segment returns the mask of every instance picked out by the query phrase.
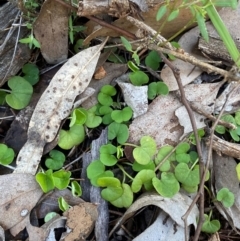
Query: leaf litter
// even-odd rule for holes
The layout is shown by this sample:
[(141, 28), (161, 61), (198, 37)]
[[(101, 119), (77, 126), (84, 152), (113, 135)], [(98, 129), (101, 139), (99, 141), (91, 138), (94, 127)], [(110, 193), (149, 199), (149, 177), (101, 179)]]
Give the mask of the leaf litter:
[[(86, 89), (95, 69), (96, 64), (92, 57), (99, 57), (101, 46), (95, 46), (94, 52), (87, 49), (91, 61), (83, 58), (86, 62), (93, 64), (93, 68), (81, 68), (83, 77), (77, 82), (82, 84), (81, 90), (76, 91), (75, 85), (71, 83), (71, 79), (75, 79), (75, 73), (66, 73), (64, 69), (74, 69), (76, 73), (78, 68), (75, 64), (82, 63), (82, 59), (75, 62), (69, 60), (57, 74), (52, 81), (40, 100), (31, 119), (28, 132), (28, 140), (19, 154), (17, 159), (18, 165), (15, 171), (15, 177), (21, 176), (27, 180), (32, 180), (37, 169), (45, 144), (52, 141), (57, 134), (61, 121), (67, 117), (74, 104), (74, 100), (79, 93)], [(188, 116), (182, 105), (178, 100), (179, 96), (175, 91), (166, 96), (156, 98), (148, 108), (148, 112), (137, 114), (133, 117), (140, 116), (135, 119), (130, 127), (130, 137), (129, 141), (137, 143), (142, 135), (148, 133), (157, 141), (158, 146), (166, 144), (176, 145), (182, 136), (192, 131), (189, 120), (183, 123), (182, 120)], [(176, 195), (177, 200), (164, 198), (156, 194), (146, 194), (147, 200), (142, 197), (133, 204), (119, 221), (118, 225), (131, 216), (140, 208), (147, 205), (155, 205), (153, 198), (161, 209), (164, 210), (149, 229), (152, 228), (149, 234), (147, 230), (141, 234), (143, 240), (149, 239), (153, 240), (151, 233), (159, 225), (157, 221), (163, 222), (167, 218), (166, 213), (172, 217), (168, 220), (174, 221), (168, 223), (171, 231), (177, 222), (177, 233), (184, 236), (183, 222), (180, 218), (188, 208), (192, 201), (186, 197), (181, 192)], [(204, 106), (209, 112), (213, 111), (216, 95), (220, 87), (221, 83), (202, 86), (192, 85), (186, 86), (185, 91), (189, 101), (198, 102), (200, 106)], [(180, 70), (188, 70), (182, 74), (183, 80), (187, 80), (186, 84), (192, 82), (193, 79), (201, 73), (201, 70), (195, 69), (191, 66), (179, 65)], [(234, 226), (238, 227), (237, 223), (238, 219), (235, 220), (235, 216), (238, 211), (238, 203), (236, 203), (236, 211), (230, 210), (226, 216), (226, 210), (220, 211), (227, 219), (232, 218)], [(196, 228), (196, 220), (198, 216), (198, 210), (195, 205), (190, 215), (187, 226), (193, 223)], [(229, 183), (221, 176), (222, 170), (219, 168), (219, 180), (216, 179), (216, 191), (222, 186), (228, 186)], [(168, 81), (170, 73), (165, 68), (162, 72), (162, 78)], [(204, 127), (203, 120), (203, 116), (196, 117), (199, 121), (198, 128)], [(194, 35), (184, 36), (188, 41), (191, 37), (196, 41), (196, 33), (190, 33)], [(231, 189), (238, 193), (237, 184), (236, 179)], [(171, 90), (177, 90), (176, 84), (169, 84)], [(32, 209), (32, 207), (21, 210), (28, 215), (28, 211)], [(64, 83), (62, 86), (56, 85), (53, 80)], [(40, 197), (38, 197), (30, 203), (34, 206), (37, 201)], [(31, 226), (32, 230), (30, 236), (37, 231)], [(235, 179), (234, 168), (232, 168), (231, 172)], [(187, 46), (192, 47), (194, 43), (187, 43)], [(159, 236), (155, 236), (156, 240), (161, 240)], [(140, 236), (133, 240), (141, 240)], [(5, 225), (13, 226), (12, 222)], [(195, 88), (200, 88), (198, 93)], [(43, 120), (38, 117), (43, 115)], [(23, 194), (29, 192), (26, 189)], [(164, 205), (158, 204), (163, 201)], [(71, 76), (70, 83), (68, 77)], [(217, 107), (221, 109), (221, 104)], [(26, 226), (28, 221), (24, 221)], [(30, 187), (34, 186), (31, 182)], [(177, 204), (173, 205), (174, 200)], [(166, 231), (165, 226), (162, 230)], [(12, 231), (16, 234), (18, 231)], [(149, 119), (145, 120), (148, 115)], [(224, 172), (228, 173), (229, 169)], [(190, 93), (194, 93), (193, 97)], [(31, 159), (31, 164), (28, 163)], [(171, 208), (176, 207), (176, 209)]]
[(95, 46), (87, 49), (77, 54), (67, 61), (55, 75), (47, 88), (41, 97), (34, 111), (29, 124), (28, 133), (28, 140), (20, 151), (17, 158), (17, 166), (14, 172), (17, 173), (30, 173), (33, 175), (36, 173), (42, 154), (45, 144), (52, 141), (56, 136), (62, 120), (67, 117), (72, 109), (76, 96), (82, 93), (87, 87), (94, 73), (101, 50), (105, 43), (104, 44)]

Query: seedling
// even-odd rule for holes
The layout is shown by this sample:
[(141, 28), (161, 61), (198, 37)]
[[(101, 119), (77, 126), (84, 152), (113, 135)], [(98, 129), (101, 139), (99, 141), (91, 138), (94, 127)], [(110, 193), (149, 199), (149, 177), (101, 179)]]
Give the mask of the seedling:
[(84, 126), (82, 125), (75, 124), (68, 130), (64, 130), (62, 129), (60, 130), (58, 144), (62, 149), (67, 150), (71, 149), (73, 146), (78, 145), (84, 141), (85, 137), (85, 133)]
[(156, 71), (157, 70), (159, 69), (160, 64), (162, 61), (162, 60), (159, 55), (156, 51), (152, 50), (153, 51), (150, 51), (145, 59), (145, 62), (146, 66), (147, 66)]
[(116, 154), (117, 150), (117, 148), (111, 144), (106, 144), (108, 145), (102, 145), (100, 149), (100, 161), (106, 166), (112, 166), (116, 164), (117, 162), (117, 158), (113, 155)]
[(82, 26), (73, 26), (73, 21), (74, 23), (75, 16), (73, 16), (73, 13), (69, 18), (69, 35), (70, 43), (73, 44), (74, 42), (74, 38), (76, 34), (86, 29), (86, 27)]
[(52, 169), (48, 169), (47, 171), (43, 171), (36, 174), (36, 180), (39, 184), (43, 191), (44, 192), (46, 193), (54, 189), (55, 187), (59, 189), (60, 190), (66, 189), (70, 181), (71, 172), (69, 171), (61, 170), (54, 172), (53, 173)]
[(142, 165), (146, 165), (152, 160), (153, 156), (156, 152), (156, 143), (154, 139), (148, 136), (145, 136), (141, 138), (140, 142), (140, 146), (135, 148), (133, 152), (133, 155), (135, 159), (138, 163)]
[(0, 144), (0, 164), (3, 165), (9, 165), (14, 159), (15, 154), (12, 148), (10, 148), (4, 144)]
[(82, 195), (82, 189), (78, 182), (76, 181), (72, 181), (71, 184), (71, 191), (73, 196), (78, 197)]
[(155, 177), (152, 180), (153, 185), (155, 189), (161, 196), (168, 197), (172, 197), (177, 193), (179, 192), (180, 188), (179, 182), (178, 181), (173, 173), (162, 172), (161, 177), (161, 179), (159, 179)]
[(108, 127), (108, 139), (110, 140), (114, 140), (116, 137), (117, 142), (120, 144), (122, 144), (126, 142), (129, 136), (129, 131), (127, 125), (125, 124), (114, 122), (112, 122)]
[(7, 104), (13, 108), (18, 110), (23, 108), (27, 106), (31, 98), (33, 91), (32, 85), (27, 81), (23, 78), (19, 76), (14, 76), (8, 80), (8, 85), (11, 90), (1, 89), (0, 90), (6, 93), (10, 93), (8, 94), (6, 94), (5, 97)]
[(212, 212), (212, 210), (209, 215), (205, 214), (204, 215), (205, 220), (202, 226), (202, 231), (208, 233), (215, 233), (219, 230), (221, 226), (219, 221), (217, 220), (211, 220)]
[(222, 188), (222, 189), (218, 191), (217, 196), (217, 200), (222, 203), (224, 207), (229, 208), (234, 204), (234, 202), (235, 198), (233, 193), (227, 188)]
[(168, 95), (169, 91), (169, 90), (166, 84), (162, 82), (158, 81), (160, 82), (153, 82), (149, 84), (148, 89), (148, 99), (153, 100), (156, 96), (161, 95)]
[(58, 199), (58, 203), (60, 210), (64, 212), (68, 210), (70, 207), (71, 209), (71, 207), (66, 201), (63, 197), (59, 197)]
[(54, 170), (58, 170), (62, 168), (66, 158), (65, 159), (65, 155), (61, 152), (57, 150), (53, 150), (51, 151), (50, 151), (49, 155), (50, 157), (46, 159), (45, 164), (47, 168)]
[(20, 39), (19, 42), (24, 44), (28, 44), (28, 45), (30, 49), (35, 48), (40, 48), (40, 44), (34, 36), (33, 33), (33, 31), (31, 31), (31, 34), (26, 38)]
[(8, 85), (11, 90), (5, 89), (0, 89), (0, 95), (1, 103), (5, 104), (5, 100), (9, 106), (17, 110), (22, 109), (28, 105), (30, 101), (33, 91), (33, 87), (31, 86), (35, 84), (38, 82), (39, 78), (39, 71), (35, 64), (28, 64), (23, 65), (22, 72), (24, 73), (23, 77), (17, 76), (11, 77), (8, 81)]
[(236, 127), (236, 129), (228, 129), (225, 127), (221, 125), (217, 125), (215, 131), (220, 134), (225, 134), (227, 130), (228, 133), (229, 132), (233, 140), (239, 142), (240, 138), (239, 139), (240, 133), (240, 127), (239, 114), (240, 112), (236, 112), (235, 115), (236, 116), (228, 114), (221, 117), (221, 120), (225, 120), (224, 121), (235, 125)]

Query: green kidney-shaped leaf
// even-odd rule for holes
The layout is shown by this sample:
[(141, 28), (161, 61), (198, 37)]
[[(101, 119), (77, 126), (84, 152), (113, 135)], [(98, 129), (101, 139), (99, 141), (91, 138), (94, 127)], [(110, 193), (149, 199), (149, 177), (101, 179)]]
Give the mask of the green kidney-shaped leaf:
[(160, 180), (156, 177), (155, 176), (152, 180), (153, 185), (156, 190), (161, 196), (170, 198), (174, 196), (175, 194), (179, 192), (180, 188), (179, 182), (178, 181), (175, 177), (173, 173), (169, 173), (163, 172), (161, 175), (161, 180)]
[(104, 85), (100, 90), (100, 92), (105, 94), (109, 96), (113, 96), (116, 95), (117, 91), (116, 92), (116, 88), (111, 85)]
[(204, 214), (205, 220), (203, 224), (201, 229), (203, 232), (210, 233), (215, 233), (219, 230), (221, 226), (219, 221), (217, 220), (210, 220), (208, 216), (209, 215)]
[(76, 108), (78, 109), (74, 109), (71, 115), (71, 120), (69, 126), (70, 127), (71, 127), (75, 124), (82, 125), (86, 122), (87, 118), (87, 114), (88, 115), (86, 110), (82, 108)]
[(100, 116), (96, 116), (96, 111), (97, 107), (95, 106), (94, 106), (88, 110), (87, 115), (87, 119), (85, 125), (89, 128), (94, 128), (98, 126), (102, 123), (102, 118)]
[(132, 204), (133, 200), (133, 193), (130, 186), (129, 185), (124, 183), (123, 185), (122, 183), (123, 192), (122, 196), (121, 196), (115, 200), (110, 203), (116, 207), (121, 208), (127, 208)]
[(111, 202), (117, 199), (123, 195), (123, 189), (119, 180), (119, 179), (112, 177), (102, 177), (97, 180), (97, 184), (101, 187), (106, 187), (106, 188), (102, 190), (101, 194), (104, 199)]
[(185, 163), (180, 163), (176, 166), (175, 171), (175, 177), (176, 177), (178, 181), (187, 186), (195, 186), (199, 184), (200, 183), (199, 172), (199, 167), (197, 164), (193, 170), (189, 169), (188, 165)]
[(91, 162), (87, 168), (87, 177), (90, 179), (94, 178), (101, 174), (105, 171), (105, 166), (101, 161), (97, 160), (96, 160), (92, 162)]
[(139, 192), (143, 184), (144, 184), (152, 180), (152, 178), (156, 176), (154, 171), (152, 170), (141, 170), (134, 178), (134, 179), (131, 186), (132, 191), (135, 193)]
[(124, 144), (127, 140), (129, 136), (129, 131), (127, 125), (120, 123), (112, 122), (108, 127), (108, 138), (109, 140), (113, 140), (113, 139), (117, 138), (117, 142), (120, 144)]
[(18, 76), (15, 76), (8, 80), (8, 85), (11, 90), (11, 94), (7, 94), (6, 97), (6, 101), (8, 104), (10, 106), (15, 109), (21, 109), (25, 107), (29, 104), (33, 92), (33, 88), (31, 84), (23, 78)]
[(36, 84), (39, 80), (39, 71), (38, 67), (34, 64), (30, 63), (28, 63), (23, 66), (22, 70), (25, 75), (22, 77), (25, 79), (32, 85)]
[(126, 107), (122, 110), (116, 110), (112, 111), (111, 116), (111, 117), (115, 122), (120, 123), (125, 122), (131, 119), (133, 112), (131, 108), (130, 107)]
[(117, 150), (117, 148), (111, 144), (109, 144), (101, 146), (100, 151), (100, 160), (104, 165), (108, 166), (112, 166), (116, 164), (117, 163), (117, 159), (116, 156), (113, 155), (116, 154)]
[(167, 145), (162, 147), (161, 147), (155, 159), (156, 166), (158, 166), (164, 159), (164, 163), (159, 166), (159, 170), (163, 172), (165, 171), (169, 171), (171, 166), (170, 162), (176, 160), (175, 153), (174, 151), (165, 161), (165, 159), (170, 153), (171, 153), (174, 148), (173, 146)]
[(134, 158), (139, 164), (143, 165), (147, 165), (151, 160), (156, 151), (156, 143), (154, 139), (149, 136), (143, 136), (140, 141), (140, 147), (136, 147), (133, 151), (133, 154)]
[(54, 183), (52, 175), (52, 170), (50, 169), (48, 170), (44, 173), (39, 172), (39, 173), (36, 174), (36, 180), (40, 186), (44, 193), (46, 193), (54, 189)]
[(70, 171), (61, 170), (54, 172), (52, 175), (55, 187), (59, 189), (59, 190), (63, 190), (63, 189), (67, 188), (68, 185), (70, 181), (71, 172)]
[(228, 208), (232, 206), (234, 203), (235, 198), (233, 193), (227, 188), (222, 188), (222, 189), (218, 191), (217, 196), (217, 200), (221, 202), (224, 206), (224, 207)]
[(85, 137), (85, 131), (83, 125), (74, 125), (67, 131), (62, 129), (61, 131), (60, 129), (58, 144), (62, 149), (68, 150), (72, 148), (72, 147), (81, 143), (82, 143)]
[(134, 162), (132, 166), (132, 169), (137, 172), (138, 172), (145, 169), (154, 170), (155, 168), (155, 164), (152, 162), (150, 162), (146, 165), (142, 165), (135, 161)]
[(149, 82), (149, 79), (148, 74), (147, 76), (144, 72), (140, 71), (136, 71), (131, 73), (130, 72), (129, 77), (133, 85), (138, 86), (140, 86)]
[(153, 100), (156, 96), (161, 95), (167, 95), (169, 92), (168, 86), (164, 83), (159, 81), (160, 82), (153, 82), (148, 85), (148, 99)]
[(13, 161), (15, 153), (14, 155), (14, 152), (12, 148), (10, 148), (4, 144), (0, 144), (0, 164), (4, 165), (8, 165)]
[(57, 150), (51, 150), (49, 154), (50, 158), (47, 158), (45, 162), (45, 164), (48, 168), (53, 170), (57, 170), (61, 168), (62, 168), (63, 164), (65, 161), (65, 155), (61, 152)]

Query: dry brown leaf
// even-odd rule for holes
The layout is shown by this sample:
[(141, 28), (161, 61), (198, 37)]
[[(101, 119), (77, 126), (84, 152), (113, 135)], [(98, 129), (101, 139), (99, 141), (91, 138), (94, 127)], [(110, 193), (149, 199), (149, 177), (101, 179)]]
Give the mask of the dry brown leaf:
[(46, 0), (43, 4), (39, 15), (34, 24), (33, 31), (34, 29), (34, 34), (36, 38), (39, 42), (41, 46), (41, 52), (45, 60), (50, 64), (55, 64), (67, 59), (68, 53), (68, 19), (70, 12), (68, 8), (63, 5), (58, 3), (54, 0)]
[[(192, 15), (189, 9), (181, 9), (177, 18), (172, 21), (167, 22), (163, 29), (162, 28), (161, 33), (166, 39), (172, 36), (187, 24), (192, 17)], [(163, 17), (160, 21), (156, 21), (156, 15), (158, 10), (165, 1), (161, 0), (155, 1), (150, 0), (146, 1), (149, 10), (145, 12), (141, 13), (145, 23), (152, 28), (157, 31), (159, 30), (165, 20), (166, 17)], [(108, 36), (117, 37), (121, 34), (113, 30), (108, 28), (102, 27), (95, 22), (89, 21), (86, 25), (87, 27), (86, 34), (89, 35), (85, 40), (85, 44), (89, 43), (93, 39), (100, 36)], [(123, 17), (123, 18), (118, 19), (112, 23), (114, 25), (120, 28), (125, 29), (135, 34), (140, 30), (134, 26)], [(182, 0), (173, 1), (176, 6), (182, 3)], [(169, 4), (171, 6), (173, 3), (171, 0)], [(169, 16), (168, 12), (165, 16)]]
[(0, 189), (1, 196), (0, 203), (0, 224), (5, 230), (13, 227), (19, 223), (23, 221), (27, 221), (30, 212), (42, 195), (43, 193), (40, 187), (37, 183), (34, 176), (30, 174), (10, 174), (6, 175), (0, 176), (0, 184), (1, 182)]
[[(175, 113), (177, 109), (183, 106), (179, 100), (178, 96), (175, 92), (171, 92), (166, 96), (159, 96), (149, 105), (147, 113), (143, 115), (136, 118), (129, 127), (129, 138), (128, 142), (132, 143), (137, 144), (140, 139), (143, 135), (149, 135), (155, 139), (158, 147), (167, 144), (175, 146), (179, 141), (181, 137), (184, 133), (182, 128), (179, 123), (179, 119), (186, 129), (186, 133), (192, 130), (187, 111), (179, 113), (181, 114), (178, 119)], [(217, 83), (200, 85), (195, 84), (188, 85), (184, 88), (187, 100), (193, 102), (197, 105), (206, 110), (211, 110), (214, 106), (215, 97), (219, 89), (222, 84), (222, 82)], [(201, 129), (204, 117), (199, 115), (198, 118), (200, 125), (196, 127)]]
[(82, 203), (80, 204), (75, 206), (71, 208), (62, 215), (66, 217), (67, 217), (67, 221), (66, 226), (67, 226), (69, 231), (67, 233), (69, 234), (65, 237), (64, 241), (68, 241), (77, 240), (82, 241), (86, 240), (86, 239), (92, 231), (94, 227), (95, 221), (96, 221), (98, 216), (97, 205), (90, 203)]
[(66, 118), (70, 114), (76, 97), (84, 91), (88, 86), (94, 72), (102, 48), (105, 43), (87, 49), (77, 54), (67, 61), (56, 74), (53, 78), (48, 87), (44, 92), (39, 101), (34, 111), (29, 124), (28, 133), (28, 140), (19, 153), (17, 160), (17, 166), (14, 172), (17, 173), (30, 173), (34, 175), (36, 173), (42, 154), (44, 145), (54, 139), (58, 132), (62, 120)]

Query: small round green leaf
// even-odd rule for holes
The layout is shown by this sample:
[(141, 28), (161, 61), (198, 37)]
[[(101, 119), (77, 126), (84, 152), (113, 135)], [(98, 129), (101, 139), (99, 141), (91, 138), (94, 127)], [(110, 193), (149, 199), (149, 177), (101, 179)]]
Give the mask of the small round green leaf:
[(71, 172), (70, 171), (60, 170), (58, 171), (57, 171), (52, 174), (54, 185), (54, 186), (60, 190), (62, 190), (66, 188), (67, 188), (68, 185), (70, 181)]
[(132, 191), (135, 193), (139, 192), (142, 187), (142, 185), (150, 181), (156, 176), (154, 171), (152, 170), (144, 170), (146, 169), (142, 170), (135, 176), (131, 186)]
[(4, 165), (8, 165), (13, 161), (15, 153), (14, 155), (14, 152), (12, 148), (10, 148), (4, 144), (0, 144), (0, 164)]
[(31, 63), (28, 63), (23, 66), (22, 70), (25, 75), (22, 77), (26, 80), (32, 85), (36, 84), (39, 80), (39, 70), (37, 66), (36, 65)]
[(135, 160), (140, 164), (143, 165), (147, 165), (152, 159), (152, 158), (156, 151), (156, 143), (154, 139), (149, 136), (143, 136), (140, 141), (140, 147), (136, 147), (133, 151), (133, 155)]
[(104, 85), (100, 90), (100, 92), (105, 94), (109, 96), (113, 96), (116, 95), (117, 91), (116, 92), (116, 88), (111, 85)]
[(51, 150), (49, 154), (50, 158), (47, 158), (45, 162), (46, 167), (48, 167), (48, 168), (53, 170), (57, 170), (61, 168), (62, 168), (63, 164), (65, 161), (65, 155), (61, 152), (57, 150)]
[(116, 110), (112, 111), (111, 116), (111, 117), (115, 122), (120, 123), (125, 122), (131, 119), (133, 112), (131, 108), (130, 107), (126, 107), (122, 110)]
[(161, 62), (161, 59), (157, 51), (152, 50), (152, 52), (151, 50), (145, 59), (145, 62), (146, 66), (147, 66), (156, 71), (156, 69), (157, 71), (160, 65), (159, 63)]
[(141, 165), (137, 162), (135, 160), (132, 166), (132, 169), (137, 172), (138, 172), (145, 169), (154, 170), (155, 168), (155, 164), (152, 162), (150, 162), (146, 165)]
[[(173, 146), (167, 145), (162, 147), (161, 147), (155, 159), (155, 162), (157, 166), (165, 159), (174, 148)], [(173, 152), (164, 163), (159, 166), (159, 170), (163, 172), (165, 171), (169, 171), (171, 166), (170, 162), (176, 160), (175, 152)]]
[(170, 198), (174, 196), (175, 194), (179, 192), (180, 188), (179, 182), (178, 182), (173, 173), (169, 173), (163, 172), (161, 175), (161, 180), (160, 180), (156, 177), (155, 176), (152, 180), (153, 185), (156, 190), (161, 196)]
[(129, 77), (133, 85), (138, 86), (140, 86), (149, 82), (149, 78), (148, 75), (147, 75), (143, 72), (138, 70), (138, 71), (133, 72), (129, 74)]
[(48, 170), (44, 173), (40, 172), (36, 174), (36, 180), (40, 186), (44, 193), (46, 193), (54, 189), (54, 183), (52, 175), (52, 170), (50, 169)]
[(28, 105), (30, 101), (33, 92), (33, 88), (31, 84), (23, 78), (18, 76), (15, 76), (10, 79), (9, 78), (8, 85), (11, 90), (12, 90), (11, 93), (6, 95), (6, 101), (8, 104), (8, 105), (17, 110), (22, 109)]
[(85, 125), (89, 128), (94, 128), (98, 126), (102, 123), (102, 119), (100, 116), (96, 116), (96, 114), (95, 113), (97, 108), (98, 107), (94, 106), (88, 110), (87, 115), (87, 119), (85, 123)]
[(222, 188), (222, 189), (218, 191), (217, 196), (217, 200), (221, 202), (224, 206), (224, 207), (228, 208), (232, 206), (234, 204), (235, 198), (233, 193), (227, 188)]
[(180, 163), (176, 166), (175, 171), (175, 177), (176, 177), (178, 181), (187, 186), (195, 186), (199, 184), (200, 183), (199, 172), (199, 167), (197, 164), (193, 170), (189, 169), (188, 165), (185, 163)]
[(213, 220), (211, 221), (209, 217), (207, 216), (209, 215), (204, 214), (205, 220), (203, 224), (201, 229), (203, 232), (210, 233), (215, 233), (219, 230), (221, 226), (219, 221), (217, 220)]
[(58, 144), (62, 149), (67, 150), (71, 149), (72, 147), (81, 143), (82, 143), (85, 137), (85, 131), (83, 125), (75, 125), (71, 127), (70, 128), (68, 131), (62, 129), (60, 132), (59, 137)]
[(123, 192), (122, 196), (121, 196), (115, 200), (110, 203), (116, 207), (121, 208), (127, 208), (132, 204), (133, 200), (133, 193), (130, 186), (129, 185), (124, 183), (123, 185), (122, 183)]
[(116, 154), (117, 150), (117, 148), (111, 144), (106, 144), (108, 145), (102, 145), (100, 149), (100, 161), (106, 166), (112, 166), (116, 164), (117, 162), (117, 158), (113, 155)]
[(100, 187), (106, 187), (106, 188), (102, 190), (101, 195), (104, 199), (111, 202), (117, 199), (123, 195), (123, 189), (120, 182), (117, 178), (111, 177), (101, 177), (103, 178), (99, 178), (97, 182)]
[(108, 127), (108, 139), (110, 140), (114, 140), (112, 139), (117, 138), (117, 142), (120, 144), (124, 144), (127, 140), (129, 136), (129, 133), (127, 125), (120, 123), (112, 122)]

